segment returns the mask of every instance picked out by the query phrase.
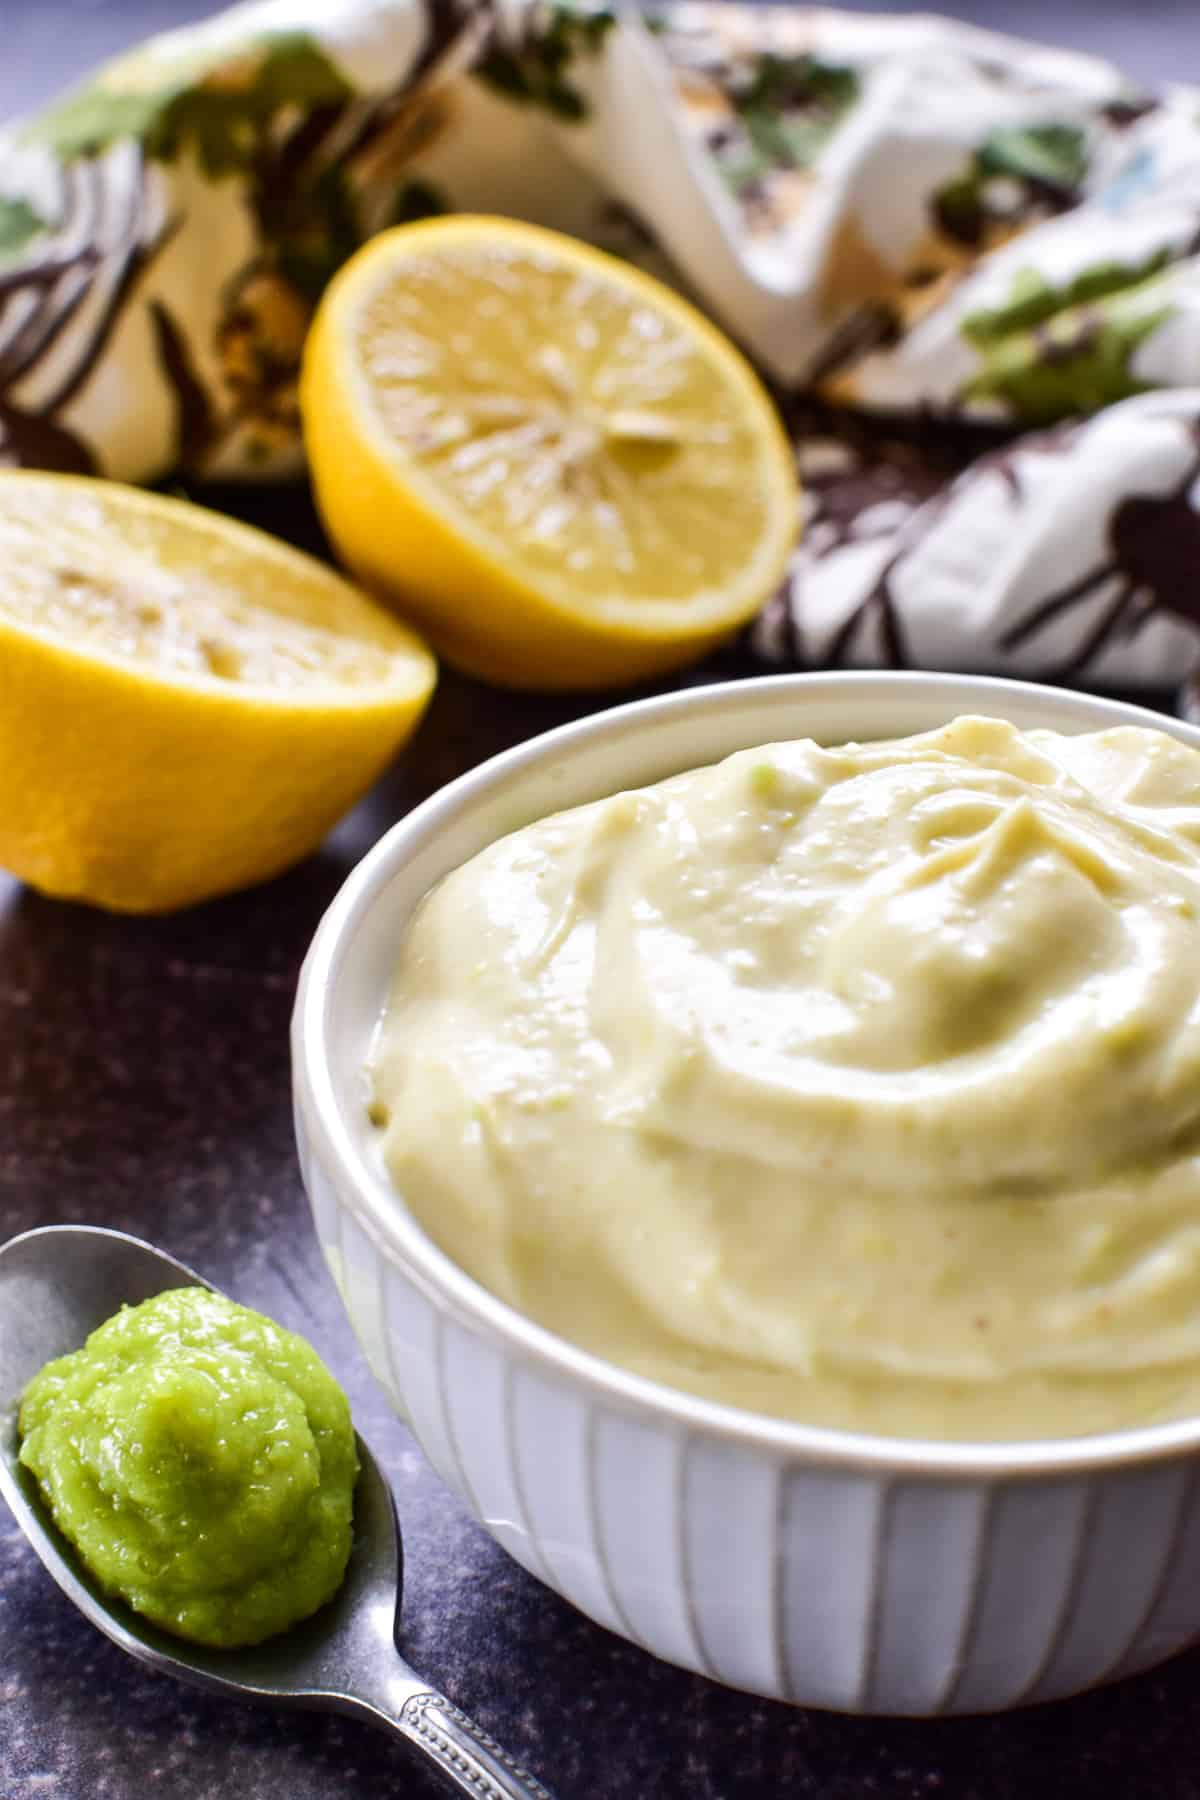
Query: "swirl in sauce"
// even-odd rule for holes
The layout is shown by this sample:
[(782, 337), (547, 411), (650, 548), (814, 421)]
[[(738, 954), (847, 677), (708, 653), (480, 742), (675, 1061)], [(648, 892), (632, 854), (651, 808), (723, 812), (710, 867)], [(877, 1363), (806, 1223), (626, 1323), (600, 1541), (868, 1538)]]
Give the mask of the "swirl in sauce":
[(895, 1435), (1006, 1439), (1102, 1431), (1191, 1411), (1200, 1395), (1200, 754), (1162, 733), (1127, 728), (1072, 738), (969, 717), (917, 738), (828, 749), (806, 741), (774, 745), (544, 820), (489, 847), (428, 895), (408, 932), (373, 1055), (372, 1080), (392, 1180), (428, 1233), (468, 1272), (527, 1315), (610, 1361), (709, 1398), (799, 1420)]

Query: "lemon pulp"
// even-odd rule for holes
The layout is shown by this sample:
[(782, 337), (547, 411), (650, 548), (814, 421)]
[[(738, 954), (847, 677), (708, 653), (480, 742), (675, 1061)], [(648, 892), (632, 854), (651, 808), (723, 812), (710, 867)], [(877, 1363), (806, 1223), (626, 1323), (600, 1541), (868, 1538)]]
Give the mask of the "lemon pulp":
[(335, 573), (257, 531), (185, 503), (86, 478), (4, 471), (0, 481), (0, 864), (50, 894), (132, 911), (168, 910), (266, 878), (308, 853), (376, 776), (415, 726), (432, 690), (436, 665), (420, 640)]
[(657, 282), (566, 237), (502, 220), (455, 218), (398, 229), (370, 243), (337, 278), (318, 315), (306, 359), (301, 402), (317, 494), (332, 536), (353, 569), (417, 620), (449, 659), (477, 674), (521, 686), (600, 685), (676, 665), (701, 652), (754, 612), (779, 578), (796, 531), (797, 496), (790, 452), (767, 396), (738, 352), (701, 315)]

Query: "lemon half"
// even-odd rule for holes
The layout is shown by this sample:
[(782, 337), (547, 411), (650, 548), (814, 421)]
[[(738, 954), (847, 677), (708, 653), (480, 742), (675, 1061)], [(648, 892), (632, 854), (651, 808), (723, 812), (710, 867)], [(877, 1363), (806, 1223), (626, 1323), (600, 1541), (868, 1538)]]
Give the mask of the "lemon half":
[(89, 478), (0, 470), (0, 864), (47, 893), (134, 912), (169, 910), (267, 878), (309, 853), (412, 733), (433, 688), (436, 664), (420, 639), (330, 570), (262, 533), (195, 506)]
[(306, 346), (301, 392), (305, 436), (319, 507), (348, 568), (417, 623), (447, 660), (468, 672), (505, 685), (535, 688), (594, 687), (629, 681), (683, 664), (715, 645), (757, 610), (782, 576), (797, 530), (798, 500), (793, 458), (773, 406), (744, 357), (704, 317), (661, 284), (572, 238), (508, 220), (461, 215), (397, 228), (370, 241), (337, 275), (320, 306)]

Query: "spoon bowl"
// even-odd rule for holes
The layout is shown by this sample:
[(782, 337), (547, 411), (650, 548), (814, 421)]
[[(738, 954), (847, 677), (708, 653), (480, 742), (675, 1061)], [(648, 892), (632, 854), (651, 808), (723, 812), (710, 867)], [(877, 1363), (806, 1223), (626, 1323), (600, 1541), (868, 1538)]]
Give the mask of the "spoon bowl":
[(0, 1246), (0, 1491), (49, 1574), (91, 1622), (129, 1655), (157, 1670), (231, 1698), (352, 1713), (388, 1728), (433, 1765), (450, 1789), (483, 1800), (553, 1800), (546, 1789), (403, 1661), (396, 1647), (402, 1589), (402, 1542), (390, 1487), (365, 1441), (356, 1434), (360, 1471), (355, 1495), (354, 1538), (346, 1576), (336, 1595), (312, 1617), (256, 1646), (222, 1650), (192, 1643), (158, 1629), (100, 1587), (49, 1516), (32, 1473), (19, 1462), (18, 1404), (27, 1384), (48, 1361), (82, 1347), (88, 1335), (120, 1309), (175, 1287), (213, 1285), (168, 1254), (121, 1232), (69, 1224), (32, 1230)]

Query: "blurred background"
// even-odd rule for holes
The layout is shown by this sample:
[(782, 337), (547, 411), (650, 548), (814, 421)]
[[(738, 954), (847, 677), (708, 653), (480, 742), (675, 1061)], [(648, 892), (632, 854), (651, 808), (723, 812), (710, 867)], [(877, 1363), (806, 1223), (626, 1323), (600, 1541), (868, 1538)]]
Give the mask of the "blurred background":
[[(924, 8), (881, 0), (857, 0), (852, 10), (871, 12), (933, 11), (986, 27), (1098, 52), (1120, 62), (1132, 77), (1146, 82), (1200, 78), (1200, 11), (1195, 0), (957, 0)], [(209, 0), (60, 0), (51, 8), (36, 0), (0, 0), (0, 119), (27, 111), (104, 58), (152, 31), (203, 17), (221, 9)], [(1178, 46), (1188, 32), (1195, 37), (1197, 55), (1191, 69), (1180, 69)]]

